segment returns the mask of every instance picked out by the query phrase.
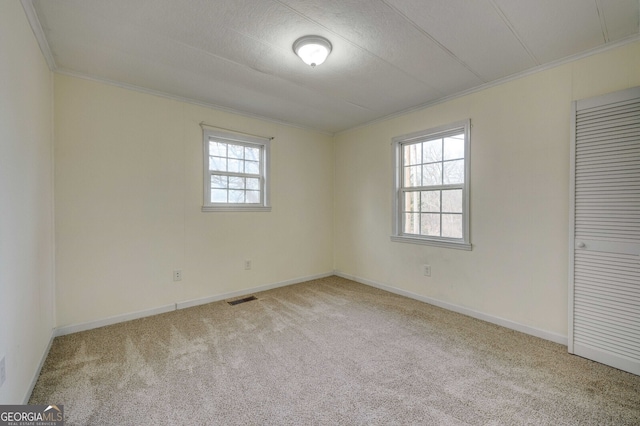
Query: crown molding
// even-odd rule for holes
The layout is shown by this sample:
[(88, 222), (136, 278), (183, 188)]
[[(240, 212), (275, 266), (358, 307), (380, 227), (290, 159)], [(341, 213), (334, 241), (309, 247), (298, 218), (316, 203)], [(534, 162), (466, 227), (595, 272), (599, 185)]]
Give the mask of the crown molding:
[(54, 57), (52, 53), (36, 11), (32, 0), (20, 0), (27, 18), (38, 43), (42, 53), (51, 71), (55, 71), (57, 68)]

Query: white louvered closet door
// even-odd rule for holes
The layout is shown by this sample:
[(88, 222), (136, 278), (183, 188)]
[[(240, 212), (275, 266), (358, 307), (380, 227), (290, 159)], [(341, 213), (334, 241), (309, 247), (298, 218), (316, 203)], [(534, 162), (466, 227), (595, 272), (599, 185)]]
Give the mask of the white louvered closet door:
[(569, 298), (569, 352), (640, 375), (640, 87), (603, 96), (574, 102), (574, 129), (572, 141), (572, 195), (571, 260)]

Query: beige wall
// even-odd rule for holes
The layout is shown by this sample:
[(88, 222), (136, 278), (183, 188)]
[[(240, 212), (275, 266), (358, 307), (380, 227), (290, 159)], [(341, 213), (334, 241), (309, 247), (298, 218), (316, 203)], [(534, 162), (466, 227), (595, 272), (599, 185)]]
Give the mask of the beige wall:
[[(441, 104), (336, 135), (335, 215), (335, 269), (351, 276), (509, 321), (561, 337), (567, 335), (567, 298), (570, 110), (572, 101), (640, 85), (640, 43), (634, 43), (516, 80)], [(391, 242), (392, 180), (391, 138), (468, 118), (472, 120), (471, 141), (471, 252)], [(421, 274), (421, 264), (432, 265), (432, 277), (426, 277)]]
[(52, 77), (19, 1), (0, 1), (0, 357), (5, 357), (6, 381), (0, 388), (0, 404), (23, 404), (30, 391), (30, 387), (44, 353), (48, 346), (54, 324), (53, 229)]
[[(230, 293), (332, 272), (333, 266), (333, 139), (329, 136), (184, 103), (64, 75), (55, 75), (55, 149), (57, 326), (80, 324), (185, 301)], [(201, 121), (239, 131), (275, 137), (272, 143), (272, 212), (202, 213), (203, 182)], [(182, 282), (172, 282), (173, 269), (183, 269)], [(252, 260), (253, 270), (244, 270), (244, 259)]]

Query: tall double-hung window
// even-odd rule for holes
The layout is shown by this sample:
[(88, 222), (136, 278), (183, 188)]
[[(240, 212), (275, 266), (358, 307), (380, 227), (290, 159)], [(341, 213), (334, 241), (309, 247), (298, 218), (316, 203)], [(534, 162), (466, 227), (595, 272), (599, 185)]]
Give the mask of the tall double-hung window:
[(269, 175), (270, 139), (208, 130), (203, 130), (204, 140), (204, 196), (203, 211), (269, 211)]
[(394, 219), (392, 240), (397, 241), (471, 250), (469, 238), (469, 157), (470, 149), (469, 138), (470, 120), (393, 138), (394, 167)]

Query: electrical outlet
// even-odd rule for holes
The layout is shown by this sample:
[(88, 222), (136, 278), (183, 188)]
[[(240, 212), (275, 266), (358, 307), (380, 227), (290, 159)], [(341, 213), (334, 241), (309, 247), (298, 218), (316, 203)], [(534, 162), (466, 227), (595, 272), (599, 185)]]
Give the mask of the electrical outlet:
[(173, 273), (173, 281), (181, 281), (182, 279), (182, 270), (174, 270)]
[(251, 270), (252, 266), (252, 261), (250, 260), (245, 260), (244, 265), (244, 269), (247, 270)]
[(5, 359), (4, 355), (0, 360), (0, 387), (3, 385), (6, 379)]
[(423, 275), (426, 276), (431, 276), (431, 266), (429, 265), (423, 265)]

